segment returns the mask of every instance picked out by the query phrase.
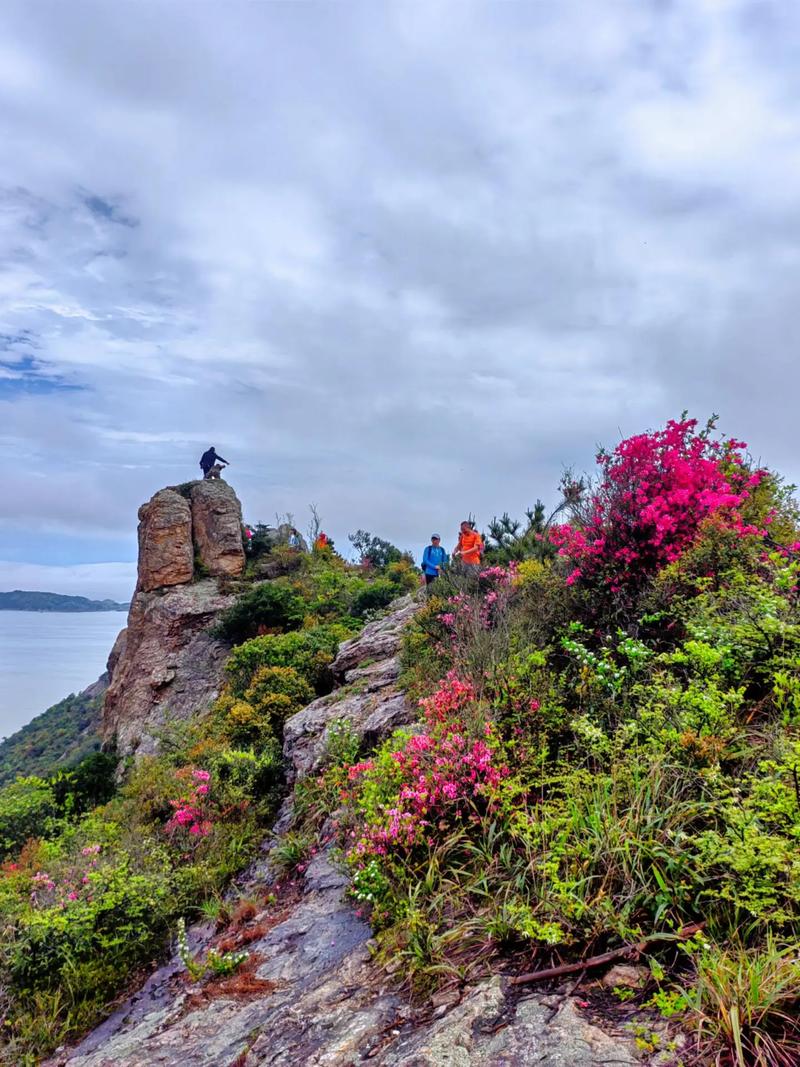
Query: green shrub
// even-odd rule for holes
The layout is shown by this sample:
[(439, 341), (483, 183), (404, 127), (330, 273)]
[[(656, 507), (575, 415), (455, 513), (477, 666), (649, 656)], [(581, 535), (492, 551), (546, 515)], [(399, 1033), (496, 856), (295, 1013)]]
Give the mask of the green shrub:
[(284, 579), (274, 581), (260, 583), (237, 599), (236, 603), (223, 613), (215, 629), (215, 633), (224, 639), (237, 644), (255, 636), (262, 628), (270, 630), (292, 630), (300, 626), (307, 611), (303, 600)]
[(387, 578), (380, 578), (368, 584), (359, 592), (353, 598), (350, 609), (352, 615), (358, 618), (362, 618), (370, 612), (385, 608), (397, 597), (399, 592), (398, 585)]
[(234, 649), (226, 665), (234, 694), (243, 696), (253, 679), (257, 670), (264, 667), (291, 667), (319, 693), (331, 685), (329, 667), (335, 656), (339, 643), (351, 635), (349, 631), (337, 623), (279, 635), (266, 635), (255, 638)]
[(55, 798), (61, 812), (66, 815), (77, 816), (110, 800), (116, 790), (116, 774), (118, 759), (115, 754), (107, 752), (95, 752), (86, 757), (69, 771), (59, 771), (50, 780)]
[(0, 856), (5, 857), (19, 850), (29, 838), (50, 835), (59, 828), (57, 818), (59, 807), (52, 785), (40, 777), (20, 778), (0, 790)]

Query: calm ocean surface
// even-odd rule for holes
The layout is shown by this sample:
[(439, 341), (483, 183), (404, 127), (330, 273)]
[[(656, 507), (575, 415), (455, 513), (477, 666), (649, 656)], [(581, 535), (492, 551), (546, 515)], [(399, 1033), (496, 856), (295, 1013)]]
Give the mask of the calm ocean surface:
[(126, 612), (51, 613), (0, 611), (0, 737), (8, 736), (52, 705), (71, 693), (78, 692), (94, 682), (105, 669), (106, 660), (118, 633), (126, 624)]

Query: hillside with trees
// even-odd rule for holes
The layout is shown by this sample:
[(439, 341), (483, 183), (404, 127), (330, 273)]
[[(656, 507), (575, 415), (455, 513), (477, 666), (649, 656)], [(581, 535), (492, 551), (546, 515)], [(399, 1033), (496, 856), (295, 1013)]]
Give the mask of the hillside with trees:
[(0, 592), (0, 610), (16, 611), (81, 613), (90, 612), (127, 611), (129, 605), (106, 599), (97, 601), (80, 596), (65, 595), (47, 592), (14, 590), (9, 592)]

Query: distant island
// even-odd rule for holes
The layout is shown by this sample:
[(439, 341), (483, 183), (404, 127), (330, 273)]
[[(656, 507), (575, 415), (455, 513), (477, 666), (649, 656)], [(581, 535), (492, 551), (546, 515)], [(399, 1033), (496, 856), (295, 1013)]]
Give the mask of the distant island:
[(126, 603), (119, 603), (109, 599), (93, 600), (80, 596), (74, 596), (43, 592), (14, 590), (10, 592), (0, 592), (0, 610), (46, 612), (92, 612), (127, 611), (130, 606)]

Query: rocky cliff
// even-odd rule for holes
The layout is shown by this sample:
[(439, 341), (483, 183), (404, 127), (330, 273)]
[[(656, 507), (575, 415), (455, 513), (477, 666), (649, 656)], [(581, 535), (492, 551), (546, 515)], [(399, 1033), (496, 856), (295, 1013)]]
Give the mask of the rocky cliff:
[(208, 633), (219, 613), (232, 603), (232, 598), (219, 591), (217, 578), (241, 575), (245, 561), (241, 530), (241, 506), (233, 489), (223, 480), (194, 482), (161, 490), (139, 509), (139, 550), (137, 587), (130, 607), (127, 628), (120, 633), (109, 661), (111, 681), (104, 701), (102, 731), (105, 744), (115, 743), (121, 755), (153, 752), (157, 746), (157, 732), (169, 720), (183, 720), (207, 708), (219, 692), (227, 648)]
[[(193, 988), (176, 957), (155, 972), (117, 1012), (73, 1050), (54, 1057), (51, 1067), (307, 1067), (346, 1067), (367, 1061), (390, 1067), (598, 1067), (602, 1064), (634, 1065), (639, 1060), (631, 1039), (609, 1033), (587, 1019), (574, 998), (559, 993), (514, 995), (500, 977), (442, 991), (432, 1002), (413, 1004), (397, 990), (397, 982), (373, 963), (371, 930), (346, 898), (346, 883), (328, 850), (319, 851), (299, 878), (276, 877), (269, 856), (271, 842), (265, 845), (265, 857), (238, 882), (237, 893), (265, 903), (226, 937), (251, 953), (242, 973)], [(385, 618), (368, 626), (358, 638), (341, 646), (333, 668), (340, 686), (291, 718), (285, 728), (285, 759), (296, 782), (315, 769), (324, 749), (325, 737), (333, 720), (345, 718), (367, 744), (377, 740), (392, 728), (413, 718), (413, 711), (397, 686), (400, 633), (416, 605), (407, 597)], [(210, 925), (198, 925), (189, 932), (193, 951), (220, 943)], [(290, 824), (293, 800), (288, 796), (275, 831)]]

